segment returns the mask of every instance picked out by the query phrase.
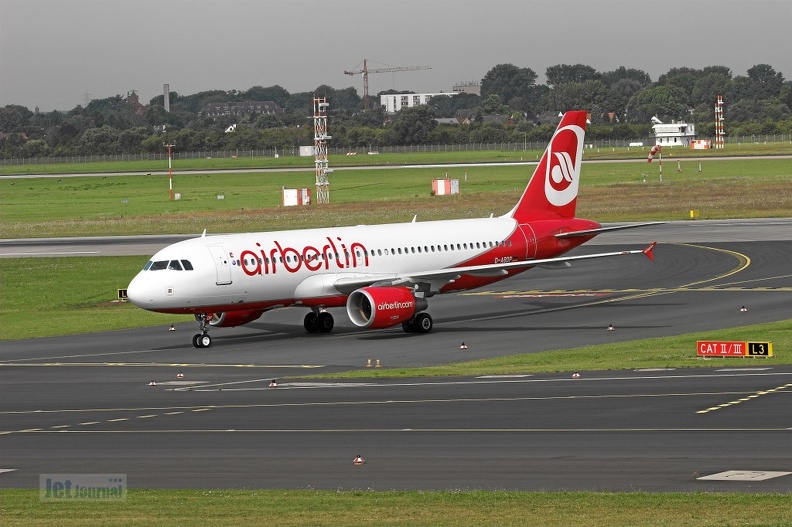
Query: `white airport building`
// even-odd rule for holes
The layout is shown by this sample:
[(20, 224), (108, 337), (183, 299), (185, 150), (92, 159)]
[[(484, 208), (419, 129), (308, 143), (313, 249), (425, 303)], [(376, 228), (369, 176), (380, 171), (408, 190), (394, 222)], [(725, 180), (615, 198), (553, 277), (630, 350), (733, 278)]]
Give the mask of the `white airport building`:
[(690, 147), (691, 141), (696, 138), (695, 125), (682, 122), (667, 124), (655, 121), (655, 123), (652, 127), (655, 137), (655, 144), (664, 147), (676, 147), (674, 146)]
[(453, 96), (458, 93), (405, 93), (380, 95), (380, 104), (385, 107), (386, 113), (395, 113), (406, 107), (413, 107), (421, 105), (426, 105), (429, 100), (433, 97), (441, 95), (446, 96)]

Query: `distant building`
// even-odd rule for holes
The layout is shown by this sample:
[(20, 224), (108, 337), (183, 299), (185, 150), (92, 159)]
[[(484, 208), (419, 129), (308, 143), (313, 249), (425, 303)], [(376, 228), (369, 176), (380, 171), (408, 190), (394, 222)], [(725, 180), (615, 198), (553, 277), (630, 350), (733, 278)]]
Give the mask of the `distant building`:
[(696, 139), (695, 125), (682, 122), (669, 124), (661, 123), (657, 119), (652, 127), (655, 137), (655, 144), (664, 147), (672, 147), (676, 146), (689, 147), (692, 140)]
[(453, 96), (457, 93), (444, 93), (405, 93), (380, 95), (380, 104), (385, 107), (386, 113), (395, 113), (406, 107), (413, 107), (422, 105), (426, 105), (431, 98), (439, 95), (448, 96)]
[(480, 96), (481, 87), (479, 83), (474, 81), (467, 82), (461, 82), (453, 86), (452, 91), (459, 93), (465, 93)]
[(272, 101), (241, 101), (243, 102), (210, 103), (204, 106), (198, 114), (202, 117), (210, 117), (214, 118), (227, 115), (241, 116), (245, 116), (253, 114), (283, 114), (285, 110)]

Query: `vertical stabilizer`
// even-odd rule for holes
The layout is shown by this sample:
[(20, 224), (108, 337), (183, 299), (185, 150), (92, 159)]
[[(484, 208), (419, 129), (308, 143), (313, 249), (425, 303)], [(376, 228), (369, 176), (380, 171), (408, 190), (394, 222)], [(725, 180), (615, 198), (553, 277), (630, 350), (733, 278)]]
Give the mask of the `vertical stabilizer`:
[(587, 115), (586, 111), (569, 111), (563, 117), (518, 203), (509, 215), (521, 223), (538, 219), (573, 218), (575, 215)]

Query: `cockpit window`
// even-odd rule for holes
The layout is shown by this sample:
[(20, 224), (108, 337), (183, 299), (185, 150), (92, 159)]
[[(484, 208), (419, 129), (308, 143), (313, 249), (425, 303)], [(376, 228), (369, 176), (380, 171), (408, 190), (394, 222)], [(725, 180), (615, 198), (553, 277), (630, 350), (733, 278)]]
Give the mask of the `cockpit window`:
[(143, 269), (144, 271), (171, 270), (181, 271), (184, 270), (190, 271), (195, 270), (189, 260), (164, 260), (162, 261), (148, 261)]

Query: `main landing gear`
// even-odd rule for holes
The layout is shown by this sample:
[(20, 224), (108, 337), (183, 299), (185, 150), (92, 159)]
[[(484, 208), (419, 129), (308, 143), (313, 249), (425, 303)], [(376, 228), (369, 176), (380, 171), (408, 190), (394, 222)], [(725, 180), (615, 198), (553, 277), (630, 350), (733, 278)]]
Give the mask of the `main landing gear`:
[(433, 327), (433, 321), (431, 316), (428, 313), (422, 312), (415, 315), (409, 320), (401, 324), (403, 329), (407, 333), (430, 333)]
[(307, 332), (312, 333), (327, 333), (333, 330), (334, 324), (333, 316), (328, 311), (321, 311), (318, 309), (312, 309), (312, 311), (307, 314), (304, 319), (304, 326)]
[(192, 343), (195, 348), (207, 348), (211, 346), (212, 340), (208, 334), (207, 321), (207, 315), (203, 313), (195, 314), (195, 318), (199, 323), (199, 328), (201, 332), (193, 336)]

